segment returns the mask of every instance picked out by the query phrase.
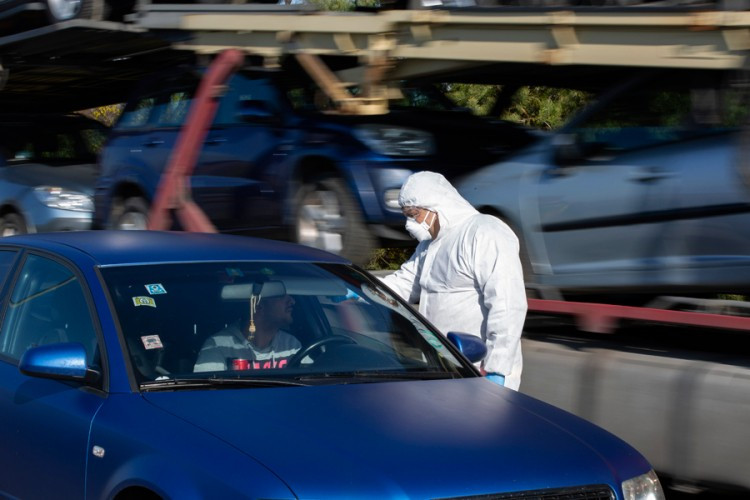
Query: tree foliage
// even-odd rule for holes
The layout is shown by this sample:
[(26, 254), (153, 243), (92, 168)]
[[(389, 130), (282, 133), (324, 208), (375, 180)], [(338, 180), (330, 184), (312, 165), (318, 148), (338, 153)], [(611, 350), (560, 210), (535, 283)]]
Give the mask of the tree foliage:
[(82, 113), (94, 119), (95, 119), (108, 126), (112, 126), (121, 113), (124, 106), (121, 104), (113, 104), (83, 111)]
[(346, 11), (353, 10), (354, 6), (354, 2), (351, 0), (309, 0), (309, 3), (319, 10), (334, 11)]
[(551, 130), (558, 128), (568, 120), (573, 114), (584, 106), (591, 98), (590, 94), (576, 90), (541, 87), (523, 87), (515, 94), (511, 105), (502, 118), (527, 125), (536, 128)]
[(381, 248), (374, 250), (372, 255), (368, 263), (364, 267), (369, 270), (395, 270), (399, 268), (401, 264), (407, 260), (414, 251), (414, 247), (404, 247), (402, 248)]
[[(494, 117), (514, 122), (531, 127), (546, 130), (554, 130), (566, 122), (573, 114), (587, 103), (591, 98), (590, 94), (576, 90), (528, 86), (519, 88), (512, 97), (509, 106), (502, 110), (501, 115)], [(486, 85), (455, 83), (443, 84), (446, 94), (459, 105), (469, 108), (477, 115), (485, 116), (491, 113), (503, 89), (503, 85)]]

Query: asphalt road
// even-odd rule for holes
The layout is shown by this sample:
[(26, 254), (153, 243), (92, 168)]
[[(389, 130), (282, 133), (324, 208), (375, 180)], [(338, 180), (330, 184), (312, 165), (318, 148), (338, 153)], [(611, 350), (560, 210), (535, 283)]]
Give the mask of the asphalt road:
[[(732, 369), (745, 372), (750, 366), (750, 356), (746, 347), (750, 333), (650, 324), (625, 324), (613, 334), (588, 333), (577, 330), (571, 322), (559, 317), (546, 317), (529, 315), (523, 337), (531, 341), (529, 351), (523, 357), (530, 362), (523, 370), (530, 389), (540, 387), (533, 381), (540, 376), (531, 370), (543, 370), (544, 385), (550, 386), (552, 393), (566, 394), (567, 386), (555, 386), (545, 366), (540, 366), (540, 360), (556, 360), (572, 359), (581, 352), (596, 353), (597, 364), (586, 366), (592, 370), (575, 371), (577, 365), (562, 363), (552, 365), (551, 370), (561, 367), (568, 370), (567, 375), (582, 374), (595, 380), (603, 375), (614, 376), (606, 368), (632, 357), (642, 361), (641, 357), (656, 354), (665, 360), (665, 366), (726, 366), (728, 372)], [(715, 485), (697, 485), (675, 481), (660, 474), (667, 500), (750, 499), (750, 491), (731, 491)], [(581, 385), (579, 392), (571, 391), (574, 402), (585, 400), (598, 409), (617, 403), (616, 399), (592, 399), (601, 387), (591, 383)], [(716, 402), (722, 401), (723, 394), (702, 391), (685, 395), (696, 397), (701, 394), (714, 402), (701, 405), (686, 402), (685, 408), (711, 408), (717, 413)], [(647, 398), (636, 398), (634, 393), (621, 393), (620, 397), (634, 404), (651, 402), (653, 408), (671, 412), (668, 402), (661, 403)], [(693, 429), (684, 422), (670, 420), (671, 424), (664, 428), (670, 437), (678, 429)], [(676, 372), (665, 373), (656, 368), (654, 382), (657, 386)], [(661, 392), (649, 387), (640, 386), (639, 392), (655, 396)], [(741, 460), (741, 456), (750, 456), (740, 452), (734, 455), (723, 453), (716, 457), (720, 463), (729, 455)], [(660, 448), (673, 459), (677, 448)], [(726, 406), (726, 411), (741, 409), (743, 403), (738, 400), (737, 405)], [(740, 429), (726, 425), (725, 430), (731, 436), (733, 432), (742, 433)], [(705, 436), (697, 436), (685, 442), (705, 442)], [(650, 373), (648, 364), (639, 364), (641, 373)], [(684, 448), (688, 453), (701, 453), (702, 448)], [(610, 350), (625, 353), (623, 358), (613, 357)], [(653, 421), (639, 421), (638, 426), (655, 425)], [(729, 423), (742, 416), (727, 414)], [(654, 421), (668, 419), (664, 413), (660, 413)], [(730, 383), (744, 383), (745, 378), (738, 377)], [(547, 399), (531, 390), (527, 393), (542, 399)], [(548, 358), (550, 352), (560, 353), (557, 358)], [(675, 418), (687, 419), (687, 415), (675, 414)], [(633, 436), (645, 435), (633, 428)], [(616, 387), (629, 388), (623, 381)], [(620, 435), (634, 445), (629, 436)], [(594, 392), (581, 393), (587, 387)], [(717, 447), (710, 447), (713, 453), (718, 453)], [(669, 439), (664, 442), (673, 444), (677, 441)], [(543, 351), (539, 351), (540, 342), (544, 344)], [(601, 415), (595, 409), (592, 415)], [(554, 396), (548, 401), (555, 404)], [(723, 438), (730, 439), (720, 432)]]

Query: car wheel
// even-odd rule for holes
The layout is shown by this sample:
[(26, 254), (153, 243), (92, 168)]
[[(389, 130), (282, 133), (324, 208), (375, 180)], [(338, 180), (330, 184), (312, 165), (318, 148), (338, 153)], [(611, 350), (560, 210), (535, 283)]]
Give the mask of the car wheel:
[(47, 14), (50, 23), (55, 23), (78, 18), (100, 20), (104, 18), (104, 0), (46, 0)]
[(5, 237), (20, 234), (26, 234), (28, 231), (23, 217), (15, 213), (9, 213), (0, 217), (0, 236)]
[(341, 179), (332, 177), (326, 177), (313, 182), (305, 183), (298, 192), (295, 228), (295, 241), (304, 245), (318, 248), (339, 254), (360, 265), (368, 261), (375, 245), (375, 240), (364, 222), (360, 208)]
[(148, 227), (148, 220), (149, 206), (145, 199), (138, 197), (129, 197), (122, 204), (113, 209), (112, 215), (110, 218), (111, 223), (110, 226), (112, 229), (125, 230), (146, 230)]

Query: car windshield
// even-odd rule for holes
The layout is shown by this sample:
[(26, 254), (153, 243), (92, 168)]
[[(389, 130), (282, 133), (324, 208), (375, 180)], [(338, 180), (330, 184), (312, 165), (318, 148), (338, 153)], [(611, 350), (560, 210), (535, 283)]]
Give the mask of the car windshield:
[(73, 162), (94, 162), (98, 150), (104, 141), (105, 135), (104, 127), (92, 123), (88, 126), (77, 121), (71, 121), (67, 123), (42, 124), (34, 123), (21, 123), (9, 122), (0, 124), (2, 135), (0, 139), (0, 156), (9, 164), (36, 162), (48, 164), (65, 164)]
[[(431, 84), (412, 84), (408, 82), (403, 82), (394, 91), (389, 104), (391, 109), (447, 111), (459, 110), (468, 112), (468, 108), (462, 108), (441, 91), (439, 86)], [(309, 110), (326, 111), (332, 109), (335, 104), (314, 83), (307, 86), (297, 85), (287, 85), (287, 98), (293, 108), (300, 110)], [(352, 96), (361, 96), (364, 89), (358, 86), (352, 86), (347, 88)]]
[(102, 274), (109, 290), (134, 376), (144, 390), (167, 390), (202, 387), (206, 385), (228, 387), (246, 384), (284, 384), (301, 385), (472, 376), (475, 372), (455, 352), (437, 332), (375, 280), (349, 266), (328, 264), (220, 262), (211, 263), (122, 266), (102, 268)]

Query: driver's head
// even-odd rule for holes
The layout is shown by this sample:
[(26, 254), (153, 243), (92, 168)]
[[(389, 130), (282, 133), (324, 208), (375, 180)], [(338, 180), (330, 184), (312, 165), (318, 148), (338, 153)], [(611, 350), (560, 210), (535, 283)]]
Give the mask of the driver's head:
[(293, 321), (292, 314), (295, 303), (294, 297), (288, 295), (281, 295), (283, 296), (265, 297), (257, 304), (255, 321), (263, 327), (276, 330), (289, 328)]

